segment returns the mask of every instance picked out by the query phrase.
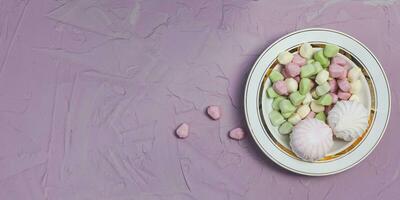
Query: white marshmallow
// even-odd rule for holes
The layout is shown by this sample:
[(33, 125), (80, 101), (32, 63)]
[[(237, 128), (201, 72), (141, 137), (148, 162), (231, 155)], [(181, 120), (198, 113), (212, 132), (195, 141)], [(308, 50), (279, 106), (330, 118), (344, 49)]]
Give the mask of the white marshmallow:
[(359, 79), (362, 74), (362, 72), (360, 68), (358, 67), (353, 67), (353, 68), (349, 70), (348, 75), (348, 80), (351, 82)]
[(287, 78), (285, 81), (289, 94), (290, 93), (297, 91), (298, 87), (298, 85), (297, 81), (293, 78)]
[(316, 113), (322, 112), (326, 109), (325, 108), (323, 105), (319, 105), (315, 100), (311, 102), (310, 106), (312, 111)]
[(312, 46), (308, 43), (303, 43), (300, 47), (300, 48), (299, 52), (302, 57), (309, 59), (311, 58), (313, 54), (313, 50)]
[(329, 72), (326, 70), (321, 70), (317, 75), (315, 80), (318, 85), (320, 85), (326, 82), (329, 78)]
[(299, 107), (298, 106), (297, 113), (303, 120), (308, 114), (309, 114), (311, 110), (309, 106), (310, 105), (303, 105)]
[(313, 99), (313, 98), (310, 92), (306, 93), (305, 97), (302, 103), (305, 105), (307, 105), (311, 103)]
[(293, 58), (293, 56), (290, 52), (286, 51), (283, 52), (278, 55), (278, 59), (277, 57), (279, 63), (285, 65), (291, 62)]
[(348, 99), (351, 101), (355, 101), (359, 102), (360, 100), (359, 96), (354, 94)]
[(362, 86), (361, 81), (362, 80), (355, 80), (351, 82), (350, 85), (351, 88), (350, 91), (352, 94), (358, 94), (360, 91)]

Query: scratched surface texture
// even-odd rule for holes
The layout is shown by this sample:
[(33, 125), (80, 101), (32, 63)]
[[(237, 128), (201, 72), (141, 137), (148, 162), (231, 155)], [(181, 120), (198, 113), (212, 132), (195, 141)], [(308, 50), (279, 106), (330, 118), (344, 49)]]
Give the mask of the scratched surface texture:
[[(353, 199), (398, 199), (400, 183), (399, 125), (400, 117), (399, 90), (400, 16), (400, 1), (308, 1), (182, 0), (40, 0), (0, 0), (0, 200), (197, 200), (210, 199), (220, 200), (259, 199), (310, 199), (320, 200)], [(293, 174), (280, 168), (262, 154), (250, 137), (239, 142), (228, 139), (227, 133), (231, 128), (245, 126), (242, 102), (242, 95), (246, 76), (258, 55), (277, 38), (289, 32), (308, 27), (325, 27), (347, 32), (365, 43), (381, 60), (392, 87), (392, 115), (386, 134), (378, 147), (366, 160), (352, 169), (334, 176), (315, 178)], [(212, 104), (222, 105), (223, 115), (221, 121), (212, 121), (204, 113), (206, 106)], [(180, 141), (173, 134), (175, 127), (184, 121), (191, 125), (190, 138)]]

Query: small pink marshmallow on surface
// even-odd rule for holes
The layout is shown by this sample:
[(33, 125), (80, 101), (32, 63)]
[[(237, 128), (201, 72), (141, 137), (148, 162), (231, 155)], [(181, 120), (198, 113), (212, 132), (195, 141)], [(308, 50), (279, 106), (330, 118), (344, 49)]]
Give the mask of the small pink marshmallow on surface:
[(301, 79), (300, 76), (297, 76), (293, 78), (299, 83), (300, 79)]
[(338, 96), (334, 93), (330, 93), (330, 94), (332, 97), (332, 103), (336, 103), (338, 100)]
[(344, 67), (341, 66), (334, 63), (332, 64), (330, 64), (329, 67), (329, 72), (330, 76), (334, 78), (338, 78), (342, 76), (343, 76), (343, 74), (345, 70)]
[(338, 85), (338, 87), (339, 87), (341, 91), (345, 92), (349, 92), (351, 88), (351, 86), (349, 82), (345, 79), (341, 79), (337, 81)]
[(288, 89), (286, 85), (285, 81), (280, 80), (280, 81), (275, 82), (273, 85), (273, 87), (274, 91), (280, 95), (288, 95)]
[(351, 93), (346, 92), (342, 91), (339, 90), (338, 94), (337, 95), (339, 99), (343, 100), (347, 100), (351, 97)]
[(302, 57), (298, 54), (294, 54), (292, 61), (292, 63), (296, 64), (300, 66), (301, 66), (305, 65), (307, 61), (306, 60), (306, 59)]
[(309, 113), (306, 117), (307, 118), (314, 118), (316, 114), (316, 113), (312, 111), (310, 112)]
[(300, 73), (300, 67), (299, 65), (292, 63), (290, 63), (285, 66), (286, 73), (288, 76), (289, 77), (294, 77), (299, 75)]
[(178, 137), (183, 139), (188, 137), (189, 135), (189, 125), (185, 123), (182, 123), (176, 130), (176, 134)]
[(229, 137), (236, 140), (240, 140), (244, 138), (245, 137), (245, 133), (243, 129), (241, 128), (234, 128), (236, 129), (232, 129), (229, 133)]
[(338, 87), (336, 79), (331, 79), (333, 80), (329, 80), (330, 90), (330, 91), (334, 93), (337, 92)]
[(221, 115), (221, 111), (219, 106), (211, 105), (213, 106), (209, 106), (207, 109), (207, 113), (211, 119), (212, 118), (213, 120), (217, 120), (220, 119)]
[(345, 67), (343, 66), (347, 65), (347, 63), (345, 59), (339, 56), (334, 56), (336, 57), (332, 58), (332, 63), (336, 63), (335, 64)]

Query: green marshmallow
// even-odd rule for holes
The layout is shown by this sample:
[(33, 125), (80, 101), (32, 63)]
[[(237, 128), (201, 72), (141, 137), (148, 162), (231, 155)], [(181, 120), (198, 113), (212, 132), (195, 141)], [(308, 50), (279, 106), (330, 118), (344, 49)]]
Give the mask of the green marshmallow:
[(271, 111), (269, 115), (270, 120), (273, 126), (278, 126), (285, 122), (285, 120), (283, 116), (277, 111), (273, 110), (275, 111)]
[(317, 103), (321, 105), (328, 106), (332, 104), (332, 98), (331, 94), (327, 93), (329, 94), (326, 94), (320, 97), (317, 101)]
[(329, 66), (330, 62), (329, 59), (324, 56), (323, 50), (321, 50), (317, 51), (314, 55), (314, 57), (315, 61), (319, 62), (323, 68), (327, 68), (325, 67)]
[(278, 130), (281, 134), (288, 134), (292, 132), (293, 126), (292, 124), (288, 122), (284, 122), (283, 125), (282, 123)]
[(278, 70), (274, 70), (270, 73), (269, 77), (270, 79), (273, 83), (277, 81), (285, 79), (284, 78), (284, 77)]
[(301, 78), (308, 78), (315, 74), (316, 74), (314, 65), (312, 64), (307, 64), (302, 67), (301, 68), (300, 74)]
[(304, 95), (308, 92), (310, 91), (311, 87), (311, 80), (307, 78), (303, 78), (300, 80), (299, 89), (300, 94)]
[(294, 111), (290, 112), (281, 113), (284, 118), (286, 119), (290, 117), (294, 112)]
[(329, 92), (330, 90), (330, 86), (328, 82), (326, 82), (316, 87), (316, 94), (319, 96), (321, 96)]
[(311, 64), (315, 62), (316, 61), (312, 59), (308, 59), (310, 60), (307, 60), (306, 64)]
[(323, 52), (325, 57), (326, 56), (328, 58), (334, 57), (339, 51), (339, 47), (337, 45), (331, 44), (327, 44), (324, 49)]
[(313, 57), (315, 61), (320, 62), (322, 64), (323, 61), (327, 59), (324, 55), (323, 52), (323, 50), (318, 50), (318, 51), (314, 53)]
[(279, 107), (279, 108), (282, 113), (286, 113), (293, 112), (297, 109), (296, 108), (289, 100), (285, 99), (284, 98), (281, 102), (280, 100)]
[(325, 69), (327, 69), (330, 64), (330, 60), (328, 59), (327, 58), (327, 62), (323, 64), (321, 62), (322, 67)]
[(306, 96), (299, 93), (301, 92), (297, 91), (292, 93), (289, 95), (289, 98), (293, 105), (297, 106), (301, 104), (305, 98), (305, 97)]
[(324, 112), (320, 112), (316, 114), (315, 117), (315, 118), (324, 122), (326, 122), (326, 116)]
[(294, 125), (295, 125), (299, 122), (301, 121), (301, 116), (297, 113), (295, 113), (288, 118), (288, 122), (289, 122)]
[(315, 75), (319, 73), (319, 72), (323, 70), (323, 69), (322, 65), (318, 62), (314, 62), (313, 64), (314, 68), (314, 72), (315, 70), (314, 75)]
[(279, 96), (275, 98), (274, 99), (272, 103), (272, 107), (274, 111), (275, 110), (279, 111), (279, 103), (284, 99), (285, 99), (284, 97), (280, 96)]
[(279, 96), (272, 87), (269, 87), (266, 91), (268, 97), (270, 98), (274, 98)]

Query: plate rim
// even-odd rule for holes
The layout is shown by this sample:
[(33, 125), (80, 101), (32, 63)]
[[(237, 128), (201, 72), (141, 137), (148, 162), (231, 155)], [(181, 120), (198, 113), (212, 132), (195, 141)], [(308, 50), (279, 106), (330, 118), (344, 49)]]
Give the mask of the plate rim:
[[(367, 46), (352, 36), (343, 32), (332, 29), (315, 27), (313, 28), (309, 28), (297, 30), (286, 34), (276, 40), (265, 48), (263, 52), (259, 55), (257, 59), (252, 66), (248, 74), (245, 87), (244, 96), (244, 107), (246, 122), (251, 134), (257, 145), (267, 157), (280, 166), (294, 173), (310, 176), (322, 176), (331, 175), (335, 174), (340, 173), (355, 166), (365, 159), (376, 147), (379, 143), (386, 131), (389, 121), (391, 113), (391, 92), (389, 82), (386, 74), (382, 66), (382, 65), (378, 59)], [(261, 145), (255, 138), (256, 138), (255, 134), (250, 125), (251, 124), (249, 120), (247, 104), (247, 92), (249, 88), (249, 84), (251, 79), (251, 75), (259, 62), (267, 52), (272, 47), (283, 40), (287, 37), (303, 32), (307, 32), (309, 31), (322, 31), (331, 32), (344, 35), (345, 36), (356, 42), (368, 52), (376, 62), (379, 67), (384, 79), (386, 85), (388, 89), (387, 91), (388, 97), (388, 106), (387, 119), (381, 132), (378, 138), (373, 145), (360, 159), (353, 163), (343, 168), (336, 171), (323, 173), (313, 173), (301, 171), (296, 171), (278, 161), (275, 157), (271, 155)]]

